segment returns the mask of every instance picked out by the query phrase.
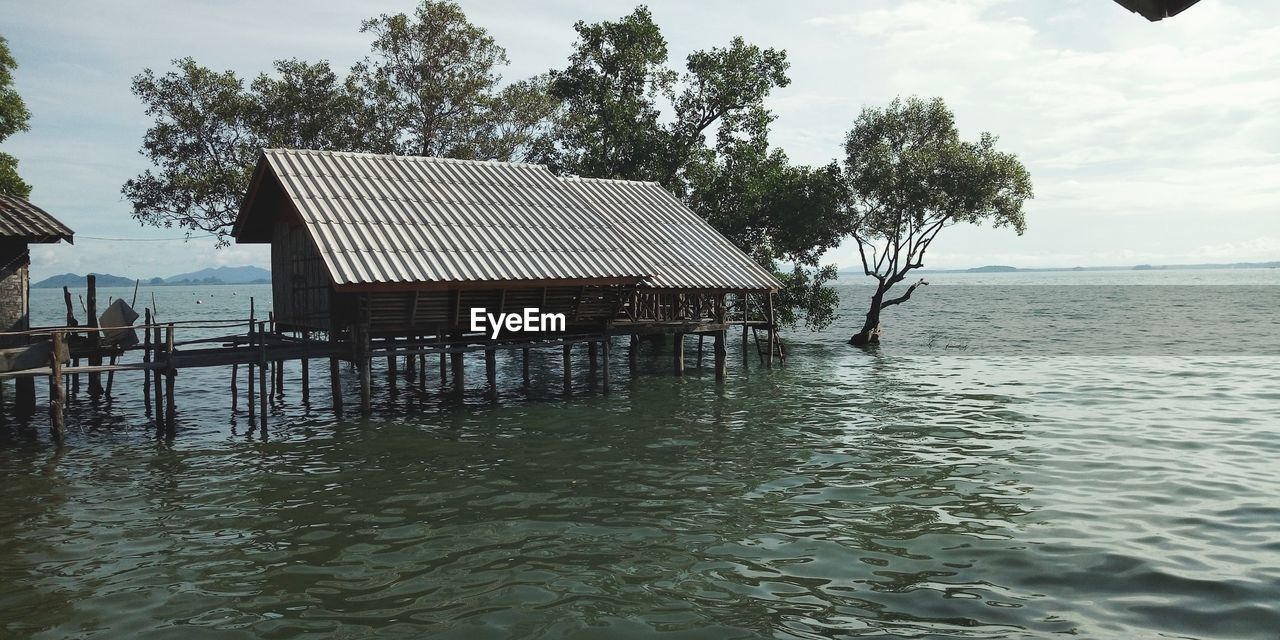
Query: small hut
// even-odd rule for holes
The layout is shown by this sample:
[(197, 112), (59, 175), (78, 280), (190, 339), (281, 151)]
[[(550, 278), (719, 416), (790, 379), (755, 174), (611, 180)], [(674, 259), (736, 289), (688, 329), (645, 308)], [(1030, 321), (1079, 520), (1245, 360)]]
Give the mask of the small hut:
[[(333, 152), (269, 149), (262, 153), (232, 233), (238, 243), (270, 243), (271, 249), (274, 316), (279, 328), (338, 335), (362, 326), (374, 337), (417, 336), (458, 337), (474, 344), (481, 336), (466, 337), (473, 308), (495, 313), (534, 308), (567, 316), (566, 334), (708, 333), (725, 328), (728, 295), (743, 306), (752, 295), (762, 315), (780, 286), (776, 278), (714, 230), (708, 223), (655, 183), (558, 177), (543, 165)], [(772, 318), (760, 315), (759, 322), (772, 328)]]
[[(45, 211), (25, 200), (14, 196), (0, 195), (0, 332), (15, 332), (29, 329), (29, 244), (36, 243), (73, 242), (73, 231)], [(15, 337), (0, 336), (0, 347), (21, 345), (25, 340)]]

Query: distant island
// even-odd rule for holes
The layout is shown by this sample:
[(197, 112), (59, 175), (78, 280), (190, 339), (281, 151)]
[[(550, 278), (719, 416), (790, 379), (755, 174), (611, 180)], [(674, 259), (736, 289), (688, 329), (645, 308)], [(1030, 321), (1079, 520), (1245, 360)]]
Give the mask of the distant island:
[[(149, 286), (178, 286), (244, 284), (270, 284), (270, 271), (256, 266), (230, 267), (206, 268), (198, 271), (179, 274), (165, 278), (160, 277), (144, 278), (130, 278), (109, 274), (93, 273), (98, 287), (132, 287), (137, 282), (145, 283)], [(86, 286), (87, 276), (69, 273), (49, 277), (31, 285), (32, 288), (82, 288)]]
[[(1084, 271), (1173, 270), (1210, 269), (1270, 269), (1280, 268), (1280, 261), (1264, 262), (1220, 263), (1165, 265), (1142, 264), (1125, 266), (1076, 267), (1054, 267), (1024, 268), (1005, 265), (989, 265), (965, 269), (921, 269), (920, 273), (1002, 273), (1017, 272), (1022, 273)], [(838, 274), (844, 276), (862, 276), (862, 271), (854, 269), (841, 269)]]

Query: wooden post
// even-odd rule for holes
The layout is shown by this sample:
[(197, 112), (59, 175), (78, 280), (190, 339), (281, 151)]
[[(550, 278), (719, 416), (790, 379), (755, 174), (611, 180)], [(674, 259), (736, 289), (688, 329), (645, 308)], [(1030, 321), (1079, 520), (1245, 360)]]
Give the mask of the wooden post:
[(589, 371), (593, 373), (598, 369), (597, 364), (598, 350), (597, 343), (594, 339), (588, 342), (588, 349)]
[(174, 324), (170, 323), (167, 327), (166, 336), (166, 399), (165, 430), (167, 438), (173, 438), (176, 433), (176, 415), (175, 391), (176, 369), (173, 363), (174, 345), (175, 341), (174, 334)]
[(700, 370), (702, 366), (704, 349), (704, 342), (705, 334), (699, 333), (698, 336), (698, 344), (696, 362), (696, 368)]
[(743, 367), (744, 371), (748, 368), (749, 360), (749, 339), (748, 335), (749, 299), (747, 292), (742, 292), (742, 347)]
[(562, 364), (563, 362), (563, 373), (564, 393), (567, 395), (571, 394), (572, 388), (571, 354), (572, 348), (572, 343), (565, 343), (563, 347)]
[(340, 366), (339, 359), (335, 357), (329, 357), (329, 366), (331, 385), (332, 407), (335, 412), (340, 413), (342, 409), (343, 402), (341, 390), (340, 377)]
[(238, 363), (233, 363), (232, 365), (230, 391), (231, 399), (231, 407), (233, 415), (237, 411), (238, 405)]
[[(304, 356), (301, 360), (301, 375), (302, 401), (304, 405), (309, 404), (309, 358)], [(310, 331), (304, 331), (303, 336), (306, 347), (309, 350), (311, 346)]]
[(371, 374), (370, 337), (367, 325), (362, 324), (356, 326), (358, 360), (357, 365), (359, 372), (360, 379), (361, 411), (368, 414), (371, 410)]
[(773, 293), (769, 292), (766, 298), (766, 312), (768, 324), (767, 355), (766, 359), (767, 367), (771, 369), (773, 365), (774, 352), (776, 347), (776, 332)]
[(438, 339), (441, 349), (439, 356), (439, 371), (440, 385), (442, 388), (446, 386), (448, 377), (447, 357), (445, 352), (446, 340), (446, 335), (443, 327), (439, 332)]
[(726, 361), (727, 359), (727, 330), (722, 329), (715, 332), (715, 376), (717, 381), (721, 381), (725, 379), (727, 371)]
[(522, 349), (522, 375), (523, 385), (527, 391), (528, 386), (529, 388), (531, 378), (530, 373), (530, 349), (526, 347)]
[[(113, 369), (108, 371), (107, 376), (107, 380), (105, 388), (105, 395), (108, 401), (110, 401), (113, 385), (114, 375), (115, 371)], [(112, 355), (109, 359), (109, 364), (112, 366), (116, 365), (117, 361), (117, 355)]]
[(255, 304), (254, 298), (250, 296), (250, 309), (247, 335), (247, 346), (250, 356), (247, 366), (247, 393), (248, 415), (250, 428), (256, 425), (256, 410), (254, 376), (255, 365), (256, 343), (255, 335), (256, 331)]
[(683, 376), (685, 371), (684, 360), (684, 340), (685, 334), (681, 333), (674, 333), (673, 348), (674, 372), (676, 376)]
[[(90, 274), (86, 277), (87, 283), (86, 305), (87, 311), (87, 327), (98, 328), (96, 288), (96, 275)], [(101, 366), (101, 357), (98, 352), (101, 344), (100, 335), (97, 331), (92, 331), (88, 334), (90, 346), (92, 350), (88, 362), (90, 366)], [(103, 396), (103, 389), (101, 383), (101, 373), (94, 372), (89, 374), (89, 393), (91, 398), (95, 400)]]
[(61, 355), (64, 350), (64, 335), (60, 332), (54, 332), (52, 339), (52, 345), (51, 366), (49, 380), (49, 407), (51, 423), (51, 435), (56, 444), (62, 444), (64, 436), (64, 421), (65, 389), (63, 385)]
[[(144, 344), (142, 360), (144, 364), (149, 364), (152, 360), (152, 334), (151, 327), (152, 321), (150, 307), (144, 310)], [(144, 368), (144, 401), (147, 406), (147, 410), (150, 411), (150, 388), (151, 370), (148, 368)], [(233, 393), (233, 412), (234, 410), (234, 395)]]
[[(424, 352), (418, 355), (419, 377), (419, 384), (421, 389), (425, 389), (427, 380), (427, 356)], [(426, 336), (419, 336), (419, 341), (421, 344), (421, 348), (425, 348), (427, 344), (426, 341)]]
[[(153, 413), (156, 426), (157, 436), (162, 436), (165, 416), (164, 411), (164, 402), (163, 383), (160, 369), (156, 369), (152, 378), (153, 384), (154, 408)], [(160, 360), (162, 330), (158, 325), (153, 328), (153, 363), (158, 364)], [(154, 313), (152, 317), (153, 323), (156, 319)]]
[(265, 343), (267, 327), (266, 322), (259, 322), (255, 335), (258, 351), (257, 355), (258, 383), (259, 423), (263, 434), (266, 432), (268, 413), (268, 398), (266, 348)]
[[(66, 325), (70, 327), (78, 326), (78, 322), (75, 318), (71, 295), (68, 286), (63, 286), (64, 302), (66, 309)], [(79, 373), (71, 374), (71, 384), (72, 396), (78, 394), (79, 388)], [(72, 362), (73, 366), (78, 366), (78, 357)]]
[[(407, 382), (411, 385), (415, 381), (417, 368), (416, 364), (417, 356), (411, 355), (404, 355), (404, 365)], [(411, 351), (415, 349), (411, 345), (416, 341), (414, 336), (410, 335), (406, 341), (406, 350)]]
[(485, 349), (486, 381), (490, 400), (497, 401), (498, 395), (496, 376), (496, 349)]
[(247, 366), (247, 407), (250, 430), (256, 423), (256, 410), (254, 376), (254, 354), (256, 354), (255, 335), (256, 330), (254, 324), (251, 311), (250, 323), (247, 335), (247, 346), (250, 356)]
[(394, 389), (396, 379), (398, 372), (398, 366), (397, 359), (394, 353), (396, 345), (394, 338), (386, 338), (385, 345), (389, 353), (387, 357), (387, 374), (391, 385)]
[(610, 391), (610, 373), (609, 366), (610, 342), (610, 338), (607, 335), (601, 342), (602, 370), (602, 391), (604, 395), (608, 395)]

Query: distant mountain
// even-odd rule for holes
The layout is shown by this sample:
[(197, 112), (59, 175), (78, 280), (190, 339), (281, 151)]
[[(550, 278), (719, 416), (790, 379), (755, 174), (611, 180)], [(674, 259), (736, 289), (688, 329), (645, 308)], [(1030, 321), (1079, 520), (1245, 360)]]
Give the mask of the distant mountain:
[[(31, 284), (31, 288), (58, 288), (67, 287), (84, 289), (87, 285), (87, 277), (71, 273), (59, 274)], [(132, 287), (136, 280), (109, 274), (95, 274), (97, 287)]]
[(194, 272), (184, 273), (164, 278), (164, 284), (250, 284), (266, 282), (270, 282), (270, 271), (256, 266), (242, 266), (238, 267), (229, 267), (207, 268)]
[(1016, 267), (1003, 265), (989, 265), (985, 266), (967, 269), (967, 272), (978, 273), (993, 273), (1014, 272), (1019, 270)]

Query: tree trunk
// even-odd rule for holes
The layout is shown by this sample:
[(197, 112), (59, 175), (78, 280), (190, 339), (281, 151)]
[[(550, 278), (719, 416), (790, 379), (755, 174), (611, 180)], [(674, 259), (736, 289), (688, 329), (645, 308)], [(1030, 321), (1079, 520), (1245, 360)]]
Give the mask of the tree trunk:
[(860, 347), (878, 343), (880, 335), (880, 316), (886, 287), (878, 286), (873, 298), (863, 326), (861, 330), (850, 338), (849, 344)]

